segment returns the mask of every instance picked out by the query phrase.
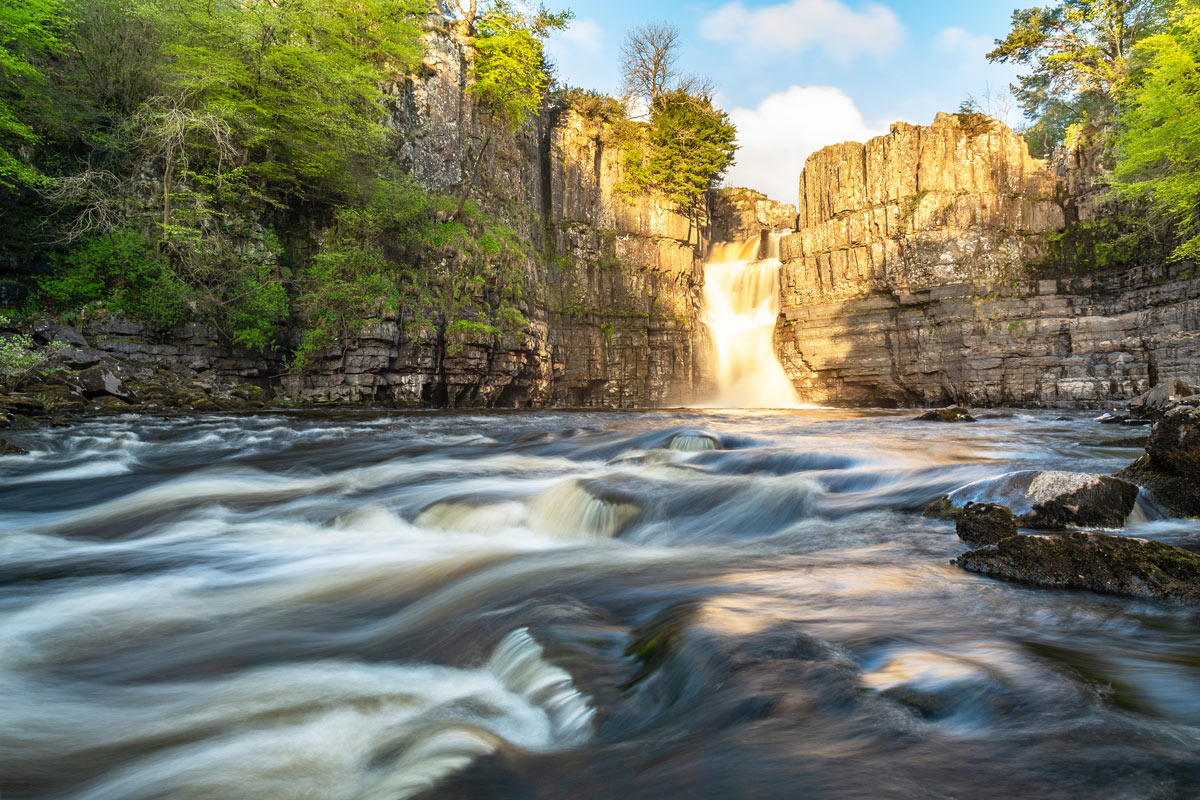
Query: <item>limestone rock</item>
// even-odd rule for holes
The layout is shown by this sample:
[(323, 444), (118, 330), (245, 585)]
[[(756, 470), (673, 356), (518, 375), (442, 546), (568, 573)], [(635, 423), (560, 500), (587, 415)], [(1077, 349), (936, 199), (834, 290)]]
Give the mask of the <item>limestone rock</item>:
[(1126, 479), (1146, 488), (1153, 500), (1170, 512), (1179, 516), (1200, 517), (1200, 408), (1188, 405), (1175, 407), (1155, 423), (1146, 446), (1147, 454), (1118, 474), (1120, 478)]
[(1178, 404), (1179, 400), (1190, 397), (1195, 393), (1187, 382), (1177, 379), (1161, 382), (1151, 390), (1137, 397), (1130, 401), (1130, 412), (1133, 417), (1157, 419)]
[(1074, 532), (1066, 534), (1049, 536), (1020, 535), (1007, 538), (989, 547), (968, 552), (951, 562), (971, 572), (1053, 588), (1081, 589), (1142, 599), (1158, 599), (1192, 603), (1200, 603), (1200, 555), (1159, 542), (1094, 533)]
[(1021, 527), (1045, 530), (1060, 530), (1068, 526), (1095, 527), (1122, 527), (1135, 506), (1138, 494), (1138, 487), (1125, 480), (1103, 475), (1054, 471), (1019, 471), (967, 485), (950, 494), (947, 501), (953, 506), (965, 506), (967, 502), (1001, 504), (1018, 515)]
[(1039, 530), (1061, 530), (1071, 526), (1113, 528), (1122, 528), (1135, 506), (1139, 492), (1137, 486), (1122, 479), (1106, 476), (1051, 472), (1042, 474), (1031, 486), (1031, 494), (1037, 496), (1052, 494), (1050, 498), (1034, 504), (1032, 510), (1020, 518), (1021, 526)]
[(81, 371), (76, 377), (82, 394), (88, 398), (95, 398), (107, 395), (126, 400), (132, 399), (132, 394), (119, 377), (107, 368), (97, 365)]
[(956, 532), (959, 538), (974, 546), (992, 545), (1012, 536), (1018, 535), (1017, 519), (1010, 510), (1000, 505), (968, 503), (961, 511), (956, 522)]
[(776, 349), (802, 400), (826, 405), (923, 406), (953, 402), (976, 406), (1093, 406), (1131, 399), (1148, 391), (1161, 373), (1200, 386), (1200, 275), (1179, 265), (1152, 264), (1134, 269), (1088, 274), (1042, 274), (1037, 267), (1048, 260), (1050, 239), (1064, 229), (1074, 190), (1090, 191), (1090, 184), (1074, 172), (1064, 182), (1046, 163), (1030, 158), (1022, 139), (999, 123), (968, 115), (940, 115), (932, 126), (895, 125), (889, 134), (862, 144), (833, 145), (810, 157), (800, 183), (799, 231), (781, 242), (782, 320), (776, 331)]
[(1200, 408), (1190, 407), (1179, 407), (1169, 411), (1153, 426), (1146, 449), (1153, 463), (1161, 469), (1195, 481), (1200, 488)]
[(932, 410), (916, 417), (914, 421), (944, 422), (950, 423), (959, 422), (975, 422), (977, 421), (970, 413), (968, 409), (960, 406), (954, 406), (945, 408)]
[(715, 242), (742, 242), (759, 235), (763, 231), (791, 231), (795, 229), (797, 218), (796, 206), (775, 201), (760, 193), (749, 189), (718, 189), (711, 194), (711, 239)]

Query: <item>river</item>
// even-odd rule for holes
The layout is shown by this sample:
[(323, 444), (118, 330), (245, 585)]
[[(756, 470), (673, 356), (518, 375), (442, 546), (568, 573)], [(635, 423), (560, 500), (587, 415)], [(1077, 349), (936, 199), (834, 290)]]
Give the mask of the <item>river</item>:
[[(345, 412), (98, 419), (11, 435), (31, 455), (0, 458), (0, 797), (134, 800), (138, 798), (881, 798), (1159, 798), (1200, 796), (1200, 615), (1193, 609), (1000, 582), (961, 571), (948, 562), (966, 549), (949, 523), (923, 518), (917, 509), (950, 489), (1016, 469), (1118, 470), (1140, 453), (1130, 430), (1098, 426), (1083, 412), (984, 413), (976, 425), (915, 424), (909, 411), (424, 413)], [(1200, 523), (1154, 519), (1150, 513), (1126, 532), (1197, 548)]]

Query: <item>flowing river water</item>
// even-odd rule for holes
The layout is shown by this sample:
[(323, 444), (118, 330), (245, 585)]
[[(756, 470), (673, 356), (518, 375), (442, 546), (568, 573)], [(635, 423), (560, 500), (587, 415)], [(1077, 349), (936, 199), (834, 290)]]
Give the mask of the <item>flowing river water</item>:
[[(1005, 583), (962, 572), (948, 562), (965, 549), (949, 524), (916, 513), (927, 501), (976, 480), (1023, 468), (1113, 472), (1139, 454), (1127, 431), (1097, 426), (1083, 413), (986, 413), (977, 425), (920, 424), (901, 412), (711, 410), (613, 413), (283, 413), (254, 416), (118, 417), (12, 434), (31, 454), (0, 459), (0, 797), (14, 798), (573, 798), (1179, 798), (1200, 796), (1200, 617), (1195, 609)], [(1154, 519), (1140, 513), (1128, 533), (1196, 548), (1200, 523)]]

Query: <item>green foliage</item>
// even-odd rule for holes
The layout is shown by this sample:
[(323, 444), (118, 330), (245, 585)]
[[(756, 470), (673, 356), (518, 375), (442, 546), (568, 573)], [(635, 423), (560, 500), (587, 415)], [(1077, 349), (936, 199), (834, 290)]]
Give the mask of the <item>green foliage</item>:
[(333, 226), (300, 279), (299, 305), (306, 310), (305, 329), (290, 365), (294, 371), (310, 367), (316, 356), (343, 336), (351, 334), (362, 325), (380, 319), (385, 311), (402, 312), (407, 318), (420, 320), (427, 334), (435, 327), (432, 316), (445, 326), (448, 344), (460, 346), (472, 336), (488, 337), (523, 330), (527, 323), (517, 306), (524, 294), (525, 265), (530, 249), (515, 232), (468, 205), (462, 219), (449, 218), (455, 199), (426, 193), (412, 178), (401, 176), (394, 180), (377, 182), (365, 206), (338, 208)]
[[(681, 89), (668, 94), (652, 108), (646, 150), (640, 151), (635, 147), (626, 146), (626, 191), (656, 190), (682, 209), (691, 209), (734, 163), (736, 131), (726, 112), (716, 108), (707, 96), (692, 96)], [(636, 141), (636, 134), (625, 133), (626, 141)]]
[(1137, 48), (1136, 59), (1145, 76), (1127, 93), (1124, 113), (1117, 143), (1118, 160), (1114, 180), (1118, 195), (1128, 200), (1147, 202), (1157, 215), (1173, 224), (1181, 242), (1175, 251), (1176, 258), (1200, 259), (1200, 59), (1200, 1), (1180, 0), (1169, 31), (1146, 39)]
[(1070, 274), (1080, 274), (1132, 266), (1147, 253), (1153, 252), (1154, 246), (1152, 241), (1148, 241), (1144, 227), (1131, 218), (1108, 218), (1083, 222), (1051, 238), (1051, 266), (1055, 272)]
[(1034, 124), (1033, 134), (1039, 150), (1045, 152), (1060, 143), (1068, 125), (1088, 122), (1107, 124), (1111, 118), (1116, 94), (1130, 75), (1129, 57), (1138, 41), (1162, 28), (1172, 0), (1060, 0), (1054, 5), (1013, 11), (1011, 32), (988, 55), (989, 61), (1029, 66), (1030, 72), (1020, 77), (1015, 93), (1027, 116)]
[(418, 21), (429, 5), (423, 0), (246, 0), (220, 0), (210, 3), (175, 0), (167, 7), (177, 34), (169, 44), (171, 101), (155, 106), (144, 118), (148, 139), (164, 158), (175, 158), (184, 169), (197, 162), (216, 175), (230, 169), (255, 185), (260, 182), (306, 197), (346, 197), (355, 191), (355, 179), (371, 173), (380, 162), (385, 141), (381, 84), (388, 72), (415, 64), (420, 54)]
[(60, 259), (55, 272), (40, 282), (44, 297), (59, 311), (77, 311), (90, 304), (96, 303), (162, 327), (167, 327), (182, 320), (188, 311), (189, 289), (175, 277), (165, 260), (155, 253), (144, 237), (129, 231), (114, 231), (82, 242)]
[(478, 20), (474, 42), (476, 58), (469, 90), (479, 96), (496, 118), (504, 122), (514, 131), (519, 130), (526, 120), (540, 111), (549, 79), (545, 66), (543, 40), (553, 30), (565, 28), (572, 16), (569, 12), (553, 14), (543, 8), (533, 15), (520, 13), (509, 3), (502, 0), (493, 4)]
[(60, 0), (0, 0), (0, 188), (38, 185), (42, 178), (21, 155), (20, 150), (39, 143), (40, 137), (27, 110), (30, 99), (46, 81), (37, 61), (60, 49), (62, 32), (67, 23)]
[(53, 364), (57, 355), (66, 346), (59, 342), (52, 342), (43, 349), (38, 350), (30, 334), (6, 334), (0, 336), (0, 378), (7, 382), (19, 381), (28, 378), (47, 374), (58, 370)]
[(615, 98), (596, 91), (577, 88), (570, 88), (560, 91), (557, 95), (558, 99), (567, 107), (581, 116), (598, 124), (610, 124), (618, 122), (626, 118), (626, 112), (622, 103)]

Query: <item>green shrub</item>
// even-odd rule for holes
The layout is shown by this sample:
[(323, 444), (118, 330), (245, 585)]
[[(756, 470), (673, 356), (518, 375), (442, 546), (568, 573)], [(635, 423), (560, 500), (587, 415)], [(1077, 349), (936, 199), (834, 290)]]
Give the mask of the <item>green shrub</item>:
[(90, 303), (97, 303), (160, 327), (168, 327), (183, 319), (187, 312), (190, 293), (187, 286), (175, 276), (165, 260), (158, 255), (143, 236), (131, 231), (113, 231), (84, 241), (59, 259), (54, 273), (40, 281), (41, 293), (57, 310), (74, 313)]
[(31, 336), (27, 334), (0, 335), (0, 378), (6, 382), (50, 373), (60, 368), (52, 366), (54, 359), (64, 346), (61, 342), (53, 342), (43, 349), (37, 349)]

